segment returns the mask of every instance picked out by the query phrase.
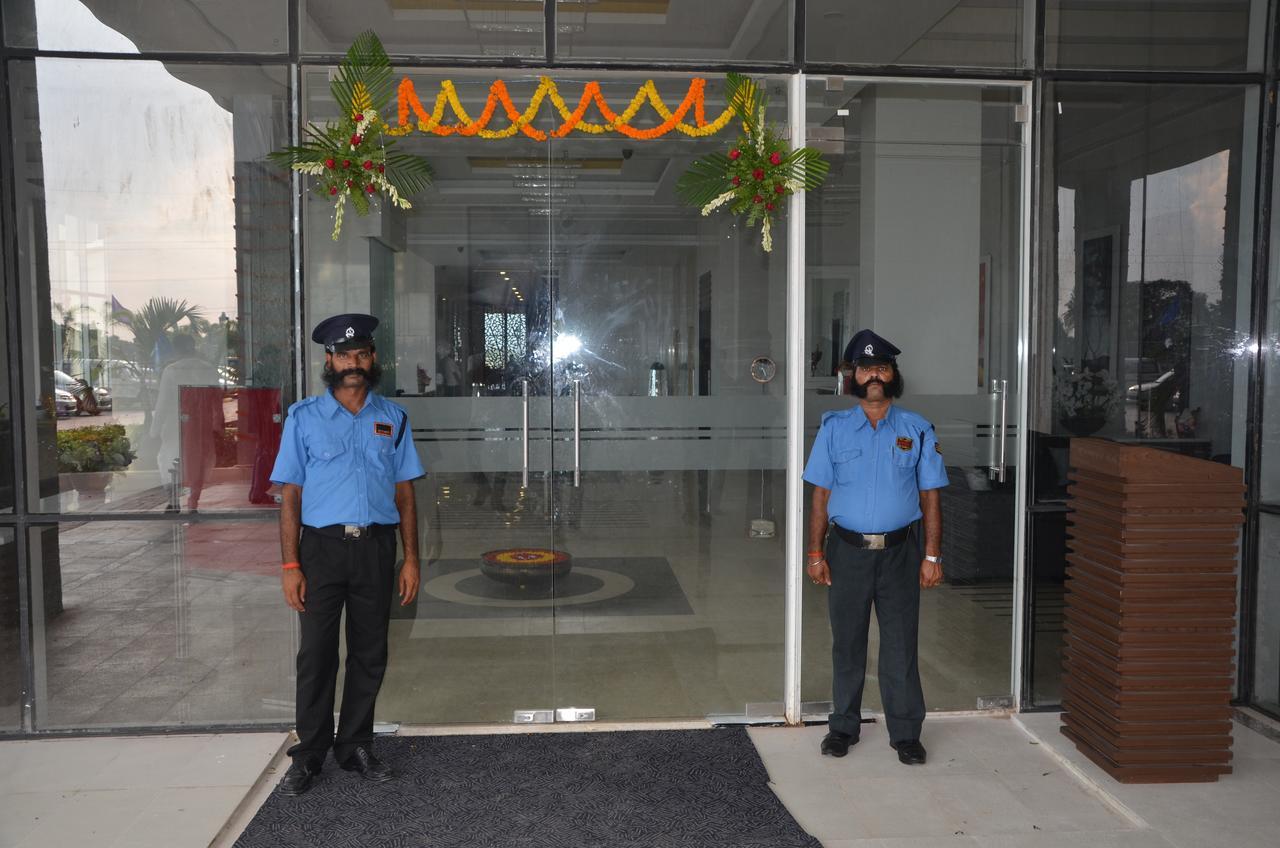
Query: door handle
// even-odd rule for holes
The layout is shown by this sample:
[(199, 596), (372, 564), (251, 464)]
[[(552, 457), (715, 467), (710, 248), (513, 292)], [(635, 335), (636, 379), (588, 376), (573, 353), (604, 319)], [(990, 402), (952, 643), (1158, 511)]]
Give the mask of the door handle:
[(580, 379), (574, 379), (573, 384), (574, 426), (574, 446), (573, 450), (574, 458), (574, 487), (580, 487), (581, 479), (581, 445), (580, 441), (581, 423), (581, 383)]
[(991, 451), (988, 456), (987, 467), (987, 476), (998, 483), (1005, 483), (1005, 454), (1006, 430), (1009, 425), (1009, 380), (991, 380)]
[(988, 471), (990, 479), (1001, 483), (1005, 483), (1007, 463), (1007, 415), (1008, 381), (992, 379), (990, 392), (993, 402), (992, 441)]
[(522, 487), (527, 488), (529, 484), (529, 435), (530, 413), (529, 379), (521, 379), (522, 391)]

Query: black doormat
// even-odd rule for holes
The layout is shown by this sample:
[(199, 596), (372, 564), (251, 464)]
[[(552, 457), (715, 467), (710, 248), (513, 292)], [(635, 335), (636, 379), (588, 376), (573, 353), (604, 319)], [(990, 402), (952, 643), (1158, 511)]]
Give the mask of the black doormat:
[(331, 758), (307, 795), (291, 799), (271, 795), (234, 845), (244, 848), (586, 848), (819, 848), (821, 843), (803, 831), (768, 786), (768, 774), (745, 729), (561, 733), (428, 737), (397, 737), (377, 741), (374, 752), (398, 773), (391, 783), (374, 784), (337, 768)]

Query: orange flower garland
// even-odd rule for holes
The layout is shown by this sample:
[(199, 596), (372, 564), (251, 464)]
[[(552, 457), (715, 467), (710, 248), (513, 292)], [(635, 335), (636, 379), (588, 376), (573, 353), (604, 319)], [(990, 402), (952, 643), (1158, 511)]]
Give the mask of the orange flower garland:
[[(705, 137), (717, 133), (731, 121), (737, 111), (730, 105), (713, 121), (707, 122), (705, 111), (705, 79), (693, 78), (682, 102), (673, 112), (661, 98), (653, 81), (648, 79), (639, 89), (626, 109), (619, 115), (605, 101), (599, 82), (591, 81), (585, 85), (576, 108), (571, 111), (553, 80), (544, 76), (525, 110), (518, 111), (503, 80), (496, 80), (491, 84), (485, 106), (479, 117), (473, 120), (464, 109), (452, 80), (442, 80), (430, 114), (418, 97), (412, 79), (404, 78), (398, 86), (398, 126), (386, 130), (391, 135), (406, 135), (415, 129), (409, 114), (417, 117), (417, 130), (444, 137), (454, 134), (492, 139), (510, 138), (519, 132), (536, 141), (545, 141), (549, 137), (562, 138), (575, 131), (597, 134), (613, 131), (634, 139), (649, 140), (677, 131), (692, 137)], [(564, 123), (548, 133), (531, 126), (543, 101), (548, 96)], [(656, 126), (639, 130), (630, 123), (647, 101), (664, 121)], [(487, 127), (499, 105), (510, 122), (504, 129), (492, 130)], [(583, 120), (592, 102), (606, 121), (602, 124)], [(457, 122), (445, 125), (444, 114), (446, 105), (455, 114)], [(694, 124), (684, 121), (691, 108), (694, 113)]]

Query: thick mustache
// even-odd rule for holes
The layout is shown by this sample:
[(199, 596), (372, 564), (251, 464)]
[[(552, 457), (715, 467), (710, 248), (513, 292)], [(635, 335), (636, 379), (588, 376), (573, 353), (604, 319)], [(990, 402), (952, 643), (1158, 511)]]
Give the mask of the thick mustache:
[(367, 380), (369, 379), (371, 373), (367, 370), (356, 367), (358, 368), (354, 368), (346, 369), (337, 373), (337, 377), (343, 379), (349, 376), (358, 375)]

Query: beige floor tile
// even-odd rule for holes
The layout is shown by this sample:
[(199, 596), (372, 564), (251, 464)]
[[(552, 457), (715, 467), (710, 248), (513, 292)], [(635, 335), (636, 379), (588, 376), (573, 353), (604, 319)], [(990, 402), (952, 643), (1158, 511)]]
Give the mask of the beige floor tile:
[(87, 846), (111, 846), (130, 828), (157, 793), (157, 789), (116, 789), (64, 793), (57, 814), (44, 818), (17, 844), (18, 848), (83, 848)]
[(128, 828), (111, 844), (111, 848), (206, 848), (226, 822), (246, 794), (247, 786), (216, 787), (204, 786), (195, 788), (166, 788), (159, 791)]

